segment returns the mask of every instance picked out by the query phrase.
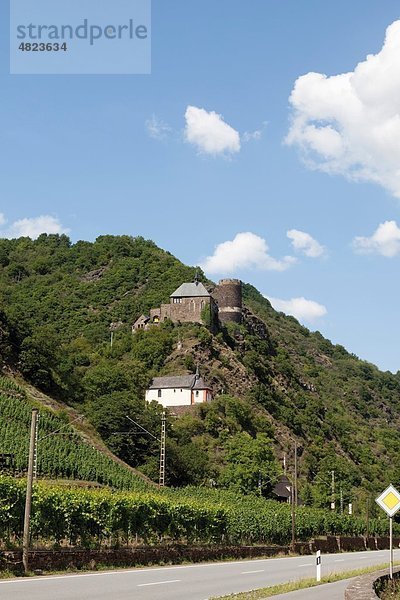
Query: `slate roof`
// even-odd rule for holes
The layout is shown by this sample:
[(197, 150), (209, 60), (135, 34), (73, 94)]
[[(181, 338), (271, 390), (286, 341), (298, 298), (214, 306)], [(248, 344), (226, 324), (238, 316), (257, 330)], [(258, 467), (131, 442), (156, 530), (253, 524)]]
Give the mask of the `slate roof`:
[(135, 321), (134, 325), (141, 323), (147, 323), (150, 319), (150, 317), (143, 314)]
[(279, 479), (272, 491), (275, 495), (281, 498), (290, 498), (291, 496), (291, 484), (289, 480), (286, 476), (282, 475)]
[(207, 290), (202, 283), (197, 281), (197, 282), (188, 283), (184, 283), (179, 287), (171, 294), (170, 298), (177, 297), (210, 297), (210, 293)]
[(152, 382), (149, 389), (175, 389), (179, 388), (186, 389), (209, 389), (209, 386), (204, 382), (203, 378), (193, 374), (191, 375), (177, 376), (155, 377)]

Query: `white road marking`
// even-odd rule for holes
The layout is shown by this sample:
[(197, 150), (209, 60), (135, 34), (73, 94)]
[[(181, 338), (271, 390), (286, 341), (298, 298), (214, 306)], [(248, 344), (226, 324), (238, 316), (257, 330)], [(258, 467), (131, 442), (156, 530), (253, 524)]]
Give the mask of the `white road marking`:
[(346, 560), (344, 559), (335, 559), (334, 562), (343, 562)]
[[(298, 560), (299, 557), (293, 556), (294, 557), (275, 558), (247, 559), (238, 561), (224, 562), (209, 562), (186, 565), (179, 565), (160, 567), (149, 567), (129, 569), (118, 569), (111, 571), (105, 571), (93, 573), (85, 573), (62, 575), (55, 575), (31, 577), (26, 579), (19, 578), (4, 580), (0, 580), (0, 585), (26, 584), (30, 585), (34, 582), (42, 582), (47, 580), (68, 579), (77, 578), (113, 576), (124, 575), (141, 572), (170, 571), (184, 569), (196, 569), (204, 567), (211, 567), (215, 568), (224, 567), (232, 567), (236, 565), (254, 564), (268, 561), (269, 564), (282, 560), (289, 561)], [(386, 555), (381, 553), (377, 554), (376, 551), (363, 551), (362, 554), (368, 554), (368, 557)], [(330, 558), (335, 555), (331, 553), (323, 556)], [(396, 548), (393, 552), (397, 555), (400, 550)], [(350, 558), (359, 558), (354, 556)]]
[(155, 582), (139, 584), (138, 583), (137, 587), (142, 587), (155, 585), (159, 585), (178, 582), (182, 581), (176, 579), (174, 580), (170, 580)]
[(249, 574), (262, 572), (266, 571), (263, 569), (259, 569), (261, 570), (254, 570), (242, 572), (241, 574)]
[(311, 566), (314, 564), (312, 563), (303, 563), (305, 564), (298, 565), (297, 568), (299, 568), (307, 566)]

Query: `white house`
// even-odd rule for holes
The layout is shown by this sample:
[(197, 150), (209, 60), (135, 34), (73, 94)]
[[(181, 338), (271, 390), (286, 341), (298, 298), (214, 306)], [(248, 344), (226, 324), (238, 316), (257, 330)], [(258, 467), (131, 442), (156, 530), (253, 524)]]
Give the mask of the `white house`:
[(180, 376), (160, 377), (154, 378), (150, 387), (146, 392), (146, 401), (149, 402), (155, 400), (165, 407), (182, 406), (188, 406), (200, 403), (210, 402), (212, 398), (211, 388), (204, 381), (197, 370), (196, 374)]

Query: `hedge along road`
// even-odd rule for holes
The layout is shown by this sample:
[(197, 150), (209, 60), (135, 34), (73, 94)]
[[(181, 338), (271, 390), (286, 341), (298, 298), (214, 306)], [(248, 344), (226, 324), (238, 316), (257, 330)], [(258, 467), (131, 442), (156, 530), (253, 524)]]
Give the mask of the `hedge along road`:
[[(306, 556), (248, 560), (234, 562), (214, 563), (140, 569), (55, 576), (46, 576), (23, 579), (4, 580), (0, 582), (0, 600), (55, 600), (118, 600), (188, 600), (204, 600), (210, 597), (248, 590), (315, 576), (315, 555)], [(367, 551), (347, 553), (322, 555), (322, 574), (352, 570), (374, 565), (381, 565), (389, 560), (389, 551)], [(396, 550), (395, 559), (400, 559), (400, 550)]]

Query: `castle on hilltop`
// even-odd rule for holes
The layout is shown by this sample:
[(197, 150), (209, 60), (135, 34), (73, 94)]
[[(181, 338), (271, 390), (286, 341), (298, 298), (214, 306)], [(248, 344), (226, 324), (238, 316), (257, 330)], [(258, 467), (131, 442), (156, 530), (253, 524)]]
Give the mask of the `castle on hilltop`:
[(151, 325), (158, 325), (163, 322), (169, 320), (175, 323), (191, 322), (205, 324), (213, 324), (229, 322), (241, 323), (242, 317), (242, 285), (240, 280), (232, 279), (223, 279), (210, 293), (196, 276), (194, 282), (181, 284), (171, 295), (169, 304), (163, 304), (158, 308), (151, 308), (149, 316), (141, 315), (133, 325), (133, 331), (147, 329)]

